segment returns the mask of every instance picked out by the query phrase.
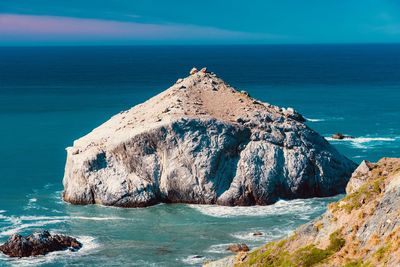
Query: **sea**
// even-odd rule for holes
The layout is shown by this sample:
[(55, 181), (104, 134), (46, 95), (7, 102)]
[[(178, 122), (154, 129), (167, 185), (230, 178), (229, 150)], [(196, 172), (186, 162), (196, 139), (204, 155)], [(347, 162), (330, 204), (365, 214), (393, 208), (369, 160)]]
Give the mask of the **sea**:
[[(233, 46), (114, 46), (74, 47), (0, 47), (0, 243), (5, 242), (9, 236), (15, 233), (27, 234), (33, 231), (44, 229), (77, 237), (84, 245), (79, 252), (57, 252), (35, 258), (12, 259), (0, 254), (0, 266), (199, 266), (204, 262), (231, 255), (226, 249), (231, 243), (245, 243), (251, 248), (288, 235), (297, 227), (321, 215), (326, 209), (326, 205), (343, 197), (280, 200), (274, 205), (247, 207), (224, 207), (209, 205), (162, 204), (147, 208), (124, 209), (94, 205), (76, 206), (63, 202), (61, 196), (63, 188), (62, 181), (66, 156), (65, 148), (113, 115), (140, 103), (171, 86), (179, 78), (186, 77), (192, 67), (206, 67), (239, 90), (246, 90), (251, 96), (275, 105), (296, 108), (307, 120), (307, 125), (321, 134), (344, 155), (358, 163), (363, 160), (376, 161), (383, 157), (400, 157), (400, 44), (356, 44), (352, 45), (275, 45)], [(354, 139), (338, 141), (329, 137), (336, 132), (352, 135)], [(263, 236), (253, 236), (255, 231), (261, 231)]]

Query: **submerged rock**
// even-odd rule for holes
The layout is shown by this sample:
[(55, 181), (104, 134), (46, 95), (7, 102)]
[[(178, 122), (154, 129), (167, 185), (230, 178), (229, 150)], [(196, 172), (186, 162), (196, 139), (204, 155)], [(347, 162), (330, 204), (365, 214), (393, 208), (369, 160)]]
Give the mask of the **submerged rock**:
[(7, 255), (11, 257), (28, 257), (33, 256), (44, 255), (50, 252), (56, 251), (67, 250), (76, 251), (80, 249), (82, 245), (77, 239), (67, 236), (63, 235), (51, 234), (47, 231), (41, 231), (43, 232), (34, 233), (30, 235), (24, 237), (18, 234), (13, 234), (7, 241), (7, 242), (0, 246), (0, 251)]
[(253, 233), (253, 236), (261, 236), (264, 234), (262, 232), (258, 231), (257, 231)]
[(85, 136), (75, 141), (73, 147), (67, 148), (67, 160), (65, 170), (63, 199), (74, 204), (99, 204), (123, 207), (144, 207), (162, 202), (169, 203), (191, 203), (233, 205), (262, 205), (274, 203), (280, 198), (299, 198), (329, 196), (344, 192), (345, 186), (356, 165), (350, 160), (340, 154), (324, 138), (304, 124), (301, 116), (291, 108), (286, 110), (269, 104), (264, 104), (232, 88), (215, 75), (207, 72), (196, 72), (165, 91), (143, 103), (115, 116)]

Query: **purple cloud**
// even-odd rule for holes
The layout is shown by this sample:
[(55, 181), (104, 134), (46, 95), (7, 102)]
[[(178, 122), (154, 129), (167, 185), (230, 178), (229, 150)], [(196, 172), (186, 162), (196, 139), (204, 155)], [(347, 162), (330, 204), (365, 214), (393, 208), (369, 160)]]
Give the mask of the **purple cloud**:
[(36, 41), (64, 41), (117, 40), (127, 41), (138, 40), (158, 40), (162, 41), (175, 40), (253, 40), (279, 39), (279, 36), (263, 34), (258, 34), (239, 32), (210, 27), (204, 27), (192, 25), (168, 24), (149, 24), (130, 22), (122, 22), (105, 20), (64, 17), (23, 15), (11, 14), (0, 14), (0, 40), (7, 41), (19, 40)]

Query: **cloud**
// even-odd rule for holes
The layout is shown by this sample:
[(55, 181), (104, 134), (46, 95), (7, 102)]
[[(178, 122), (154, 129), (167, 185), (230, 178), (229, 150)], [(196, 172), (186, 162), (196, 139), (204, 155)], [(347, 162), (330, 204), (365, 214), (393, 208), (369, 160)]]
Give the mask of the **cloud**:
[(211, 27), (204, 27), (193, 25), (171, 24), (159, 24), (128, 22), (122, 22), (106, 20), (77, 18), (69, 17), (45, 16), (10, 14), (0, 14), (0, 40), (7, 41), (78, 41), (103, 40), (108, 41), (112, 40), (129, 41), (152, 41), (193, 40), (206, 40), (214, 42), (220, 40), (231, 40), (242, 41), (249, 40), (253, 41), (262, 40), (273, 40), (283, 38), (277, 35), (250, 33), (233, 31)]

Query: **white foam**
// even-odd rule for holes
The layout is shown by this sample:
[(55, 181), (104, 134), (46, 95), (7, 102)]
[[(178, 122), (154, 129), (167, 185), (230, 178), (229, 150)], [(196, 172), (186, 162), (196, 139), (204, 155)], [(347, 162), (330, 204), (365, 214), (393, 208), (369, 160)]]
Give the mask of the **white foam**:
[(189, 205), (189, 207), (193, 208), (206, 215), (216, 217), (220, 217), (227, 218), (239, 216), (247, 216), (252, 217), (273, 215), (296, 214), (300, 216), (300, 219), (308, 219), (310, 214), (325, 207), (325, 205), (312, 205), (312, 201), (314, 201), (317, 199), (297, 199), (288, 201), (280, 200), (274, 204), (265, 206), (238, 206), (232, 207), (212, 205)]
[(344, 120), (344, 118), (342, 117), (334, 117), (318, 118), (313, 118), (303, 117), (307, 120), (306, 121), (312, 122), (316, 122), (333, 121)]
[(326, 120), (324, 119), (317, 119), (309, 118), (303, 117), (307, 120), (305, 121), (316, 122), (321, 122)]
[(182, 259), (182, 263), (183, 262), (189, 265), (200, 265), (205, 262), (204, 261), (208, 260), (203, 256), (199, 255), (191, 255), (186, 258)]
[(16, 226), (15, 225), (7, 228), (4, 231), (0, 232), (0, 237), (3, 236), (9, 236), (20, 232), (25, 229), (30, 228), (42, 227), (47, 225), (61, 223), (65, 222), (67, 220), (61, 220), (57, 219), (55, 220), (51, 220), (39, 221), (32, 223), (22, 223)]
[(0, 233), (0, 237), (5, 236), (9, 236), (17, 233), (25, 229), (41, 227), (48, 225), (61, 223), (66, 222), (72, 220), (85, 220), (98, 221), (121, 220), (130, 220), (130, 219), (119, 217), (100, 217), (78, 216), (23, 216), (17, 217), (0, 215), (0, 218), (11, 223), (12, 226), (4, 227)]
[(95, 217), (77, 216), (72, 216), (69, 218), (77, 220), (84, 220), (101, 221), (118, 220), (134, 220), (132, 219), (125, 218), (119, 217)]
[(400, 137), (363, 137), (351, 138), (339, 139), (335, 139), (331, 137), (325, 137), (326, 140), (334, 142), (344, 142), (349, 143), (353, 146), (357, 148), (361, 148), (363, 149), (367, 148), (371, 146), (382, 144), (382, 142), (391, 142), (395, 141), (400, 138)]
[(224, 243), (226, 244), (221, 244), (211, 245), (208, 250), (207, 250), (204, 252), (211, 253), (220, 254), (224, 254), (228, 252), (227, 248), (231, 245), (233, 244), (231, 243)]
[[(293, 231), (289, 229), (292, 229), (294, 227), (274, 227), (274, 228), (266, 230), (254, 230), (250, 232), (248, 231), (237, 232), (230, 235), (237, 239), (244, 240), (252, 242), (260, 242), (264, 243), (268, 242), (287, 236)], [(263, 234), (261, 235), (254, 235), (255, 231), (259, 231)]]
[(20, 220), (25, 221), (46, 220), (52, 220), (56, 219), (61, 220), (67, 220), (71, 219), (80, 220), (88, 220), (99, 221), (118, 220), (129, 220), (131, 219), (120, 217), (99, 217), (81, 216), (77, 216), (73, 215), (71, 216), (25, 216), (15, 217)]

